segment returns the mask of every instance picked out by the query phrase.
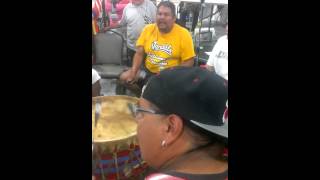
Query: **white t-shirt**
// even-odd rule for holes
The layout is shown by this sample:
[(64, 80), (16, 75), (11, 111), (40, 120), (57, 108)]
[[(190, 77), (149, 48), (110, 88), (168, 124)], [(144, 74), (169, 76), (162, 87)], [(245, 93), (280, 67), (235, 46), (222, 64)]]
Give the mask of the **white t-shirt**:
[(97, 81), (101, 79), (101, 78), (98, 73), (97, 71), (92, 68), (92, 84), (96, 83)]
[(155, 22), (157, 9), (155, 5), (149, 0), (143, 0), (145, 1), (141, 4), (137, 6), (132, 4), (132, 3), (127, 4), (123, 11), (122, 19), (120, 20), (120, 24), (122, 25), (126, 25), (127, 29), (127, 47), (133, 50), (136, 50), (136, 42), (146, 24), (150, 24)]
[(220, 37), (215, 45), (209, 58), (207, 62), (207, 65), (215, 67), (214, 68), (216, 73), (225, 79), (228, 80), (228, 40), (227, 35)]

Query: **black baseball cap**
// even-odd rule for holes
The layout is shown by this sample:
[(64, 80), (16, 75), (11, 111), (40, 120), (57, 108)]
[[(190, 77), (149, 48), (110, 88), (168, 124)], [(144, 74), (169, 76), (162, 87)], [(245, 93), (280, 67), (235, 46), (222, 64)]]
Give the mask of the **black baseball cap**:
[(181, 67), (180, 66), (161, 71), (160, 74), (151, 77), (144, 89), (141, 97), (156, 105), (164, 114), (175, 114), (203, 129), (228, 139), (228, 125), (224, 118), (224, 113), (226, 110), (226, 105), (228, 97), (228, 93), (227, 82), (221, 77), (215, 73), (199, 67)]

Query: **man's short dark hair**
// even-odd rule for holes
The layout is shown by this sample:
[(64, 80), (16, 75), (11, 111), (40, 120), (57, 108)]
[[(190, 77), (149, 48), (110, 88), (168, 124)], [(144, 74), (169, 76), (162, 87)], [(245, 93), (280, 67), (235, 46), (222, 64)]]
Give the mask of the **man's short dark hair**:
[(176, 18), (176, 12), (175, 14), (176, 10), (174, 3), (171, 2), (167, 0), (166, 1), (162, 1), (158, 4), (157, 8), (158, 10), (160, 6), (162, 6), (170, 8), (171, 12), (174, 18), (175, 16)]

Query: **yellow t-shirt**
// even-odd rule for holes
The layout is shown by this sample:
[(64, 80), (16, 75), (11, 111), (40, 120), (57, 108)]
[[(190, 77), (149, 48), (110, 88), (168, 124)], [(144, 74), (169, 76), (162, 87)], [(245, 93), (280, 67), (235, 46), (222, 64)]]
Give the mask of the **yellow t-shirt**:
[(170, 32), (165, 34), (161, 34), (156, 24), (152, 24), (145, 26), (142, 32), (136, 43), (136, 46), (143, 46), (146, 54), (147, 55), (145, 63), (146, 68), (150, 71), (157, 74), (160, 70), (160, 63), (165, 68), (177, 66), (181, 64), (181, 62), (186, 60), (195, 56), (193, 41), (191, 36), (189, 32), (184, 28), (176, 24), (174, 24), (173, 28)]

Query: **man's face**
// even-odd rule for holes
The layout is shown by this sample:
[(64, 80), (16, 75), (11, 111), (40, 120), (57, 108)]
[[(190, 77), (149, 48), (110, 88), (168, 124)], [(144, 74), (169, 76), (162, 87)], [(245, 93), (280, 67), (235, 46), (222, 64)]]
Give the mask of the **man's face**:
[(161, 33), (166, 33), (170, 32), (173, 27), (174, 23), (175, 23), (176, 17), (172, 13), (170, 7), (160, 6), (157, 11), (156, 19), (156, 23)]
[(145, 1), (143, 0), (132, 0), (132, 4), (135, 5), (139, 5), (143, 3)]

